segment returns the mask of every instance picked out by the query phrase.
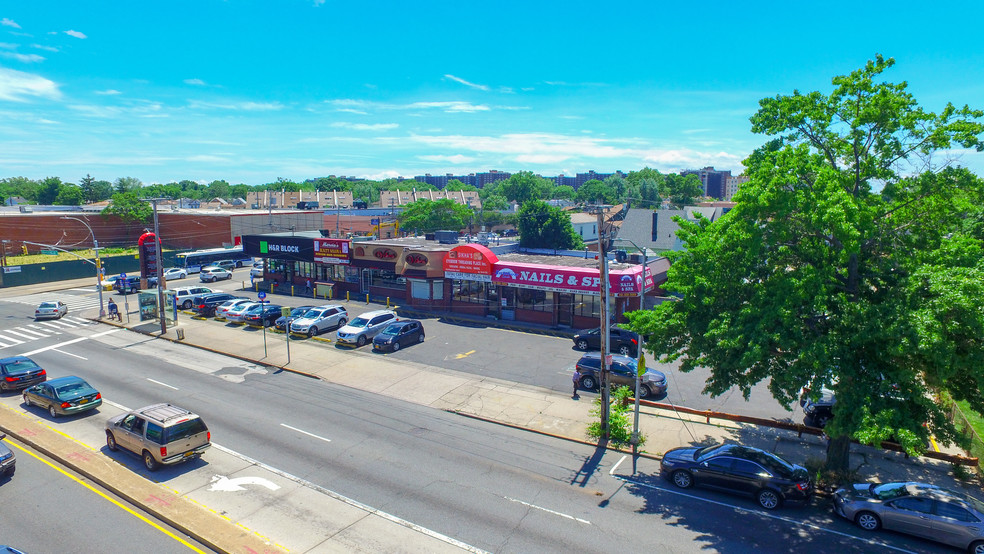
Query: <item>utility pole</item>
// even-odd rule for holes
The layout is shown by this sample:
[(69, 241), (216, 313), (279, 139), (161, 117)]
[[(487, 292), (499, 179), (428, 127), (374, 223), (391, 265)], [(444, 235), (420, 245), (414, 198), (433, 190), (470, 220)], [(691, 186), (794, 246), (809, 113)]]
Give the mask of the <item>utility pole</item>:
[(601, 433), (604, 440), (609, 439), (610, 399), (610, 367), (608, 361), (608, 357), (610, 353), (610, 332), (608, 299), (609, 295), (609, 289), (608, 266), (603, 224), (605, 211), (607, 206), (595, 206), (598, 218), (597, 222), (598, 234), (598, 246), (601, 275), (600, 292), (601, 299), (600, 320), (600, 328), (604, 338), (601, 342), (601, 381), (600, 385), (601, 393)]
[[(638, 455), (639, 433), (639, 388), (642, 375), (641, 373), (635, 377), (634, 408), (634, 420), (631, 441), (634, 456)], [(648, 263), (647, 250), (645, 247), (641, 248), (635, 243), (629, 239), (615, 239), (615, 240), (627, 242), (631, 244), (642, 252), (642, 287), (640, 293), (640, 309), (645, 310), (646, 303), (645, 299), (646, 293), (646, 277), (648, 273)], [(640, 335), (640, 341), (637, 347), (636, 359), (637, 363), (637, 367), (643, 365), (643, 344)], [(644, 371), (644, 366), (639, 368)]]
[(156, 257), (157, 281), (158, 303), (158, 314), (160, 322), (162, 335), (167, 332), (163, 287), (161, 248), (161, 241), (159, 232), (159, 228), (157, 202), (165, 199), (161, 198), (147, 199), (153, 204), (155, 245)]

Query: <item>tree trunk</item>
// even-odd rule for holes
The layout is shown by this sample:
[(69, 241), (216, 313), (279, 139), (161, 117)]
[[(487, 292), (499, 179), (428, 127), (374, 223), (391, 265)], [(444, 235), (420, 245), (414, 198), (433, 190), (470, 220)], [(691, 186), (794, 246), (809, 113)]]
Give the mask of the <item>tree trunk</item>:
[(849, 471), (850, 441), (850, 437), (846, 435), (836, 437), (831, 437), (828, 441), (826, 466), (828, 470), (845, 474)]

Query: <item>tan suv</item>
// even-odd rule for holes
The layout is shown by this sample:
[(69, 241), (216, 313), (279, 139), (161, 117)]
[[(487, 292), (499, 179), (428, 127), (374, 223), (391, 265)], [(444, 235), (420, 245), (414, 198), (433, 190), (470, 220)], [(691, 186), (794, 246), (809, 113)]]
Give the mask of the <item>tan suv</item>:
[(111, 418), (106, 425), (107, 446), (112, 452), (121, 447), (141, 456), (148, 470), (155, 471), (163, 464), (168, 465), (200, 457), (210, 445), (210, 432), (201, 418), (188, 410), (166, 403), (161, 403), (142, 408)]

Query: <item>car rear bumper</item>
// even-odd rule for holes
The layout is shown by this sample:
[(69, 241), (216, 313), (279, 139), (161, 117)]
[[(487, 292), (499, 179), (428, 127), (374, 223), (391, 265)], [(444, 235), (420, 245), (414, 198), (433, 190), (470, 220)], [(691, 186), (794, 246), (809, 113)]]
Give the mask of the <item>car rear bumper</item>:
[(42, 376), (31, 379), (26, 379), (13, 382), (8, 382), (4, 381), (0, 386), (5, 390), (18, 390), (26, 388), (45, 381), (47, 376)]
[(65, 415), (69, 415), (86, 411), (99, 407), (102, 403), (102, 399), (99, 399), (92, 401), (85, 404), (81, 404), (67, 408), (57, 408), (55, 409)]
[(212, 445), (208, 442), (207, 444), (186, 452), (174, 456), (170, 456), (161, 460), (160, 463), (167, 465), (171, 465), (199, 457)]

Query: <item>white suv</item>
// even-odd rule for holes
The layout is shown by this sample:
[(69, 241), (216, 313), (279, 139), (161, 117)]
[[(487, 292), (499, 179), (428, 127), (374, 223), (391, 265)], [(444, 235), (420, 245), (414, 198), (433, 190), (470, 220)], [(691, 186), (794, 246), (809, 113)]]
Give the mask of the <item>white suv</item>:
[(354, 344), (360, 347), (369, 342), (388, 325), (399, 320), (395, 312), (388, 310), (378, 310), (364, 313), (337, 331), (336, 336), (337, 342), (345, 344)]
[(309, 310), (300, 317), (292, 321), (290, 325), (290, 333), (307, 334), (309, 337), (314, 336), (325, 330), (345, 325), (347, 321), (347, 311), (343, 306), (337, 305), (323, 305)]
[(175, 304), (181, 308), (187, 310), (192, 308), (194, 296), (214, 292), (218, 292), (206, 287), (195, 286), (197, 287), (183, 287), (173, 289), (175, 296)]

